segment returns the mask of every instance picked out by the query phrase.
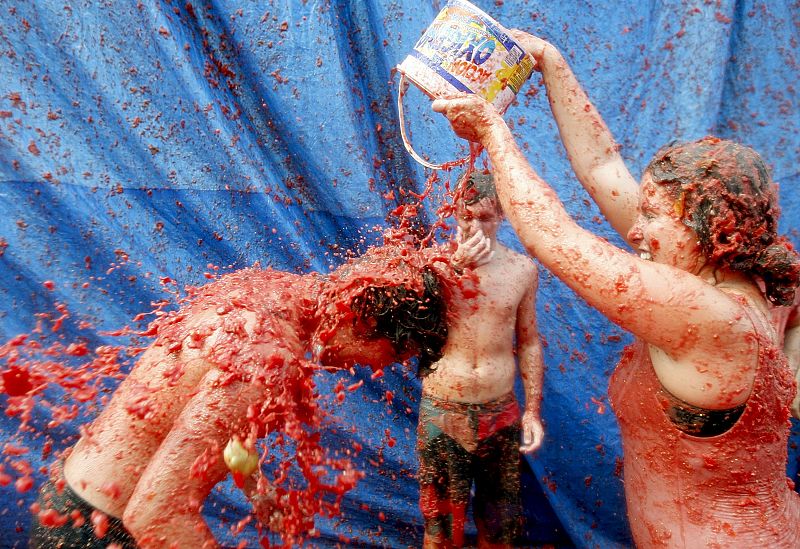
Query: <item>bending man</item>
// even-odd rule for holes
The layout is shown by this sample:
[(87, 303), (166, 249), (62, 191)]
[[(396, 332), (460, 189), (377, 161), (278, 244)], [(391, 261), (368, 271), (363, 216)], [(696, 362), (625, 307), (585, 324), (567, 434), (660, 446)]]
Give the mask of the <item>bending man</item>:
[(273, 430), (295, 438), (297, 465), (308, 481), (308, 489), (292, 494), (293, 507), (283, 509), (279, 528), (285, 544), (301, 539), (326, 495), (340, 496), (352, 486), (357, 475), (344, 464), (334, 484), (320, 470), (325, 453), (315, 437), (304, 434), (319, 423), (312, 376), (319, 364), (342, 369), (358, 363), (382, 366), (420, 352), (422, 363), (437, 359), (446, 330), (437, 277), (417, 250), (388, 247), (376, 248), (328, 276), (247, 269), (233, 273), (196, 290), (187, 306), (156, 321), (150, 328), (157, 340), (147, 349), (97, 419), (87, 428), (54, 478), (43, 488), (39, 502), (41, 509), (31, 534), (31, 547), (105, 547), (113, 541), (122, 547), (215, 547), (216, 541), (201, 515), (202, 504), (213, 487), (228, 475), (222, 452), (229, 439), (251, 442)]

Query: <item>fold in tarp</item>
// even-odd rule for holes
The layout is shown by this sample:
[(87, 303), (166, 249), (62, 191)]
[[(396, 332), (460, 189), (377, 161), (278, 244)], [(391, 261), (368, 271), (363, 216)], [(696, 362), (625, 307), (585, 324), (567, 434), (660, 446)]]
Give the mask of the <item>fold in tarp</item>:
[[(85, 2), (47, 0), (5, 3), (0, 10), (0, 247), (0, 331), (3, 341), (34, 329), (62, 306), (71, 314), (50, 338), (100, 345), (115, 341), (109, 335), (166, 296), (165, 277), (181, 286), (206, 282), (205, 272), (224, 272), (255, 264), (299, 272), (328, 271), (347, 255), (378, 241), (381, 230), (393, 224), (391, 211), (425, 189), (427, 174), (406, 154), (399, 136), (395, 70), (445, 2), (401, 0), (290, 0), (274, 2), (193, 1)], [(636, 177), (661, 144), (715, 134), (751, 145), (765, 157), (781, 190), (782, 230), (798, 243), (800, 139), (797, 86), (800, 9), (796, 3), (745, 0), (691, 1), (549, 2), (534, 0), (474, 1), (508, 28), (519, 27), (548, 39), (564, 53), (622, 147), (622, 154)], [(608, 378), (629, 335), (610, 324), (543, 269), (537, 306), (547, 362), (543, 409), (547, 432), (544, 447), (528, 460), (524, 486), (529, 544), (607, 548), (630, 546), (622, 488), (620, 436), (606, 397)], [(398, 365), (376, 381), (367, 372), (319, 375), (321, 394), (341, 379), (365, 384), (335, 412), (340, 421), (325, 430), (324, 439), (332, 448), (364, 447), (357, 460), (367, 476), (345, 499), (341, 518), (319, 521), (315, 546), (420, 546), (423, 531), (417, 504), (415, 437), (419, 382)], [(527, 156), (582, 224), (621, 245), (574, 178), (536, 74), (506, 116)], [(38, 410), (32, 421), (38, 432), (17, 433), (18, 418), (2, 416), (5, 471), (25, 460), (43, 481), (43, 431), (62, 449), (75, 441), (80, 425), (92, 418), (81, 414), (53, 432), (47, 430), (47, 413)], [(441, 161), (464, 152), (442, 119), (412, 89), (405, 110), (416, 149)], [(13, 482), (0, 487), (0, 547), (24, 547), (35, 490), (19, 491)], [(211, 496), (204, 512), (222, 543), (257, 545), (255, 528), (234, 538), (230, 528), (248, 512), (242, 496), (228, 485)], [(415, 222), (429, 228), (445, 196), (442, 175)], [(521, 251), (512, 230), (504, 225), (500, 239)], [(798, 452), (791, 446), (788, 474), (796, 480)], [(17, 457), (8, 445), (29, 449)]]

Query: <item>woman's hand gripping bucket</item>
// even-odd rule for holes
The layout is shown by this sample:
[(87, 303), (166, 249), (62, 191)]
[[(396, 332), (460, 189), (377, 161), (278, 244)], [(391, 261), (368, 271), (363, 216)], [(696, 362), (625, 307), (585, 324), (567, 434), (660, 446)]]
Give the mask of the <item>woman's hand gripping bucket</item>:
[(490, 102), (503, 114), (533, 71), (533, 61), (505, 28), (480, 9), (465, 0), (450, 0), (416, 44), (413, 50), (397, 68), (401, 75), (398, 90), (398, 111), (402, 138), (405, 148), (416, 161), (428, 168), (438, 170), (460, 165), (468, 161), (469, 157), (444, 164), (432, 164), (415, 152), (406, 133), (403, 104), (403, 97), (408, 87), (408, 81), (413, 83), (432, 99), (451, 97), (460, 93), (475, 93)]

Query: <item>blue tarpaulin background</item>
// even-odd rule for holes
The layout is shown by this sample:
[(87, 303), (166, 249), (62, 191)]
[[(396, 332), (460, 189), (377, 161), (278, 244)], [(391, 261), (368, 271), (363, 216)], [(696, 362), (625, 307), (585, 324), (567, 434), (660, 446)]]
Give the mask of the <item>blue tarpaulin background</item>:
[[(210, 263), (224, 272), (256, 263), (290, 271), (328, 271), (349, 249), (362, 250), (391, 224), (390, 212), (424, 188), (427, 174), (404, 152), (397, 123), (397, 76), (394, 71), (445, 2), (400, 0), (140, 1), (7, 0), (0, 3), (0, 331), (3, 340), (34, 329), (38, 314), (65, 303), (71, 314), (58, 336), (102, 344), (110, 339), (101, 332), (132, 324), (132, 318), (166, 295), (159, 280), (167, 276), (181, 285), (205, 283)], [(636, 177), (657, 148), (673, 139), (692, 139), (711, 133), (751, 145), (766, 158), (781, 189), (782, 229), (798, 244), (800, 132), (798, 101), (800, 5), (797, 1), (709, 0), (616, 1), (474, 0), (503, 24), (537, 33), (560, 47), (609, 125)], [(549, 274), (542, 270), (538, 306), (547, 362), (544, 403), (547, 437), (543, 448), (527, 462), (526, 507), (530, 544), (588, 547), (629, 547), (623, 497), (618, 430), (606, 397), (607, 379), (628, 336), (585, 305)], [(414, 452), (418, 382), (400, 366), (374, 382), (365, 369), (354, 374), (367, 382), (336, 411), (342, 422), (325, 432), (331, 446), (364, 445), (359, 461), (368, 475), (346, 501), (343, 518), (319, 522), (318, 545), (419, 546), (422, 540)], [(619, 243), (574, 179), (536, 75), (506, 115), (527, 155), (582, 224)], [(425, 99), (411, 92), (406, 111), (416, 148), (439, 160), (455, 158), (460, 145)], [(19, 494), (13, 484), (0, 487), (0, 547), (22, 547), (34, 490)], [(238, 495), (225, 487), (205, 508), (221, 541), (233, 543), (228, 527), (247, 512)], [(39, 468), (42, 437), (16, 434), (17, 420), (2, 416), (3, 439), (31, 449), (24, 458)], [(418, 220), (422, 227), (432, 223), (442, 194), (439, 185)], [(83, 417), (51, 435), (62, 446), (71, 444)], [(320, 376), (321, 391), (339, 379), (353, 380), (351, 374)], [(790, 449), (789, 473), (796, 481), (797, 451)], [(512, 231), (503, 227), (502, 240), (520, 250)], [(256, 543), (254, 529), (237, 538)], [(388, 389), (396, 395), (390, 404), (383, 396)]]

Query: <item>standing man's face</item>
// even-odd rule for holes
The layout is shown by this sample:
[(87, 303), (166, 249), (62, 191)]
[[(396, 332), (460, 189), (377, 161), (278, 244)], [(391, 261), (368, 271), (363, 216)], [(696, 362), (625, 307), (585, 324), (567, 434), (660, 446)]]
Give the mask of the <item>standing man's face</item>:
[(495, 200), (491, 198), (486, 197), (472, 204), (465, 204), (463, 201), (459, 202), (456, 213), (456, 220), (458, 225), (461, 229), (463, 239), (467, 239), (481, 230), (487, 238), (494, 240), (503, 217)]

